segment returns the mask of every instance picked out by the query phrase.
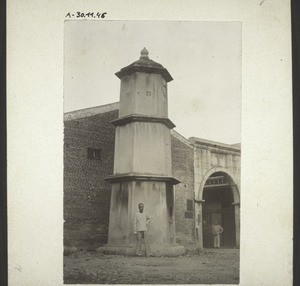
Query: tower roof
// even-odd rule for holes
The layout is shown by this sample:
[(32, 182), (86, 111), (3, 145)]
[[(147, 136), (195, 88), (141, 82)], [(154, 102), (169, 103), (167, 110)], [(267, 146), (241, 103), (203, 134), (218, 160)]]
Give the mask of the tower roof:
[(149, 51), (145, 48), (141, 51), (141, 54), (140, 59), (125, 67), (115, 74), (117, 77), (121, 79), (123, 77), (127, 75), (129, 75), (135, 72), (139, 72), (152, 73), (161, 74), (164, 79), (168, 82), (174, 79), (172, 77), (166, 68), (165, 68), (160, 64), (148, 58)]

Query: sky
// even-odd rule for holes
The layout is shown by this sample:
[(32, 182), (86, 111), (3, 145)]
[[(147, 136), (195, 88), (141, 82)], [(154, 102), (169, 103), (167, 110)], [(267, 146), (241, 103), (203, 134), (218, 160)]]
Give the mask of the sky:
[(174, 80), (168, 83), (168, 112), (170, 120), (176, 125), (175, 130), (185, 137), (196, 137), (231, 144), (239, 143), (241, 139), (241, 57), (241, 22), (153, 21), (66, 21), (64, 35), (64, 112), (76, 110), (103, 105), (119, 101), (120, 87), (120, 81), (114, 74), (121, 69), (139, 59), (141, 50), (146, 47), (149, 52), (149, 58), (163, 65), (169, 72)]

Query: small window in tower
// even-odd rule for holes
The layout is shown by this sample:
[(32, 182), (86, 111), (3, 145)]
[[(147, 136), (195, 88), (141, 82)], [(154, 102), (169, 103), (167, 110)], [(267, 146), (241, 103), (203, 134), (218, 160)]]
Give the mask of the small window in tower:
[(101, 160), (101, 149), (94, 148), (90, 148), (90, 146), (87, 150), (87, 155), (88, 159), (95, 160)]

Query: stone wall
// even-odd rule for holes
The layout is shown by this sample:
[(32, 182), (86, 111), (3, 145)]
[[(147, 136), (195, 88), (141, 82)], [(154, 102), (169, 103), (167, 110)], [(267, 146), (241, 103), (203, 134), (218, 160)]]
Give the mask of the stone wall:
[(194, 223), (195, 225), (194, 216), (194, 175), (193, 148), (188, 141), (176, 132), (172, 131), (171, 141), (172, 159), (172, 175), (182, 182), (175, 186), (175, 205), (174, 209), (175, 215), (175, 223), (176, 241), (181, 244), (185, 245), (190, 243), (194, 243)]
[[(211, 175), (216, 172), (222, 172), (228, 175), (232, 179), (232, 183), (236, 184), (237, 191), (240, 195), (240, 174), (241, 152), (240, 148), (238, 147), (217, 143), (216, 144), (203, 142), (205, 140), (198, 141), (193, 138), (189, 140), (193, 142), (195, 149), (194, 163), (195, 183), (195, 195), (197, 199), (202, 200), (202, 195), (203, 187), (209, 175)], [(236, 196), (235, 201), (240, 201)]]
[[(113, 173), (114, 152), (115, 128), (110, 122), (118, 117), (118, 110), (114, 110), (107, 112), (85, 117), (76, 116), (66, 119), (64, 123), (64, 230), (64, 245), (80, 248), (95, 248), (107, 242), (110, 203), (111, 185), (103, 180)], [(88, 148), (93, 148), (100, 149), (100, 159), (88, 159)]]

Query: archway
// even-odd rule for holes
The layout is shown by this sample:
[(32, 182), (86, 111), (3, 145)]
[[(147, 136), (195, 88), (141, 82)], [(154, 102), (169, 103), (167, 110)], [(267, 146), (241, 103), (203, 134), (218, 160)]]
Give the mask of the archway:
[(204, 248), (209, 248), (213, 247), (213, 238), (211, 230), (212, 224), (216, 221), (223, 227), (224, 231), (221, 237), (221, 247), (226, 248), (233, 248), (238, 246), (239, 218), (237, 215), (237, 210), (236, 203), (239, 202), (239, 197), (237, 188), (231, 176), (227, 173), (221, 171), (212, 172), (205, 180), (203, 184), (202, 194), (202, 223), (203, 245)]

